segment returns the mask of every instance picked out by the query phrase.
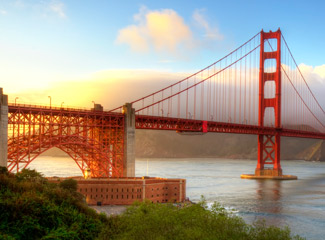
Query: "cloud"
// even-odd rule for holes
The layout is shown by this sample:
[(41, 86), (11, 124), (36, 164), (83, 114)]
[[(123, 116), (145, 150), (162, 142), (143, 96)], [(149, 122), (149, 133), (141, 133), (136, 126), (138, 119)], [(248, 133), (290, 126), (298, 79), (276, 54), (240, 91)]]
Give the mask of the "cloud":
[(133, 51), (143, 52), (147, 52), (149, 49), (148, 42), (146, 34), (146, 29), (143, 27), (132, 25), (120, 30), (119, 33), (117, 40), (120, 43), (125, 43), (129, 45)]
[(316, 66), (311, 66), (301, 63), (303, 64), (299, 64), (299, 68), (301, 71), (308, 85), (315, 96), (317, 100), (322, 107), (324, 110), (325, 108), (325, 94), (324, 96), (325, 88), (325, 63), (324, 65)]
[(61, 2), (56, 1), (52, 1), (49, 5), (49, 9), (54, 13), (61, 18), (66, 18), (66, 15), (64, 11), (65, 7), (65, 5)]
[(152, 11), (145, 8), (141, 8), (139, 13), (134, 16), (136, 24), (128, 26), (120, 30), (117, 37), (117, 43), (124, 43), (129, 45), (133, 51), (142, 52), (146, 52), (152, 49), (157, 52), (167, 52), (171, 54), (179, 54), (179, 51), (183, 51), (192, 47), (194, 43), (193, 34), (189, 26), (185, 23), (183, 18), (177, 14), (173, 9), (165, 9), (158, 11), (159, 10)]
[(0, 9), (0, 15), (6, 15), (7, 13), (8, 12), (2, 9)]
[(204, 14), (203, 16), (204, 10), (202, 9), (200, 10), (196, 10), (193, 14), (193, 18), (197, 26), (204, 30), (204, 34), (203, 34), (206, 39), (213, 40), (218, 40), (220, 41), (224, 39), (224, 36), (220, 33), (218, 28), (216, 27), (211, 27), (207, 20), (206, 21)]
[(69, 106), (84, 107), (88, 108), (92, 107), (92, 101), (102, 104), (105, 109), (112, 109), (152, 93), (186, 77), (189, 73), (173, 73), (165, 71), (138, 69), (122, 69), (120, 70), (105, 70), (90, 74), (82, 78), (71, 79), (62, 79), (62, 81), (57, 81), (49, 83), (41, 88), (17, 89), (11, 88), (7, 85), (4, 85), (4, 91), (9, 97), (9, 102), (14, 102), (15, 97), (19, 97), (19, 103), (49, 104), (49, 100), (48, 96), (52, 96), (52, 105), (60, 106), (63, 101), (65, 106)]

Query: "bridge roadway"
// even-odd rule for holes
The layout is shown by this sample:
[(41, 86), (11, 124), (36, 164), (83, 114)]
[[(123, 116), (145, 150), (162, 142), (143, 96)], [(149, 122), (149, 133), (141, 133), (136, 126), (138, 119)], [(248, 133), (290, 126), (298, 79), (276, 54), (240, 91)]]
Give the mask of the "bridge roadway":
[[(314, 132), (299, 130), (280, 128), (279, 129), (271, 127), (262, 127), (255, 125), (238, 124), (221, 122), (207, 121), (189, 119), (162, 117), (143, 115), (135, 115), (135, 128), (138, 129), (167, 130), (171, 130), (181, 132), (201, 132), (205, 133), (209, 132), (224, 133), (247, 134), (257, 135), (261, 134), (270, 135), (274, 135), (279, 134), (286, 137), (311, 138), (316, 139), (325, 139), (325, 133)], [(51, 115), (86, 117), (95, 118), (100, 116), (108, 119), (117, 118), (123, 119), (125, 114), (108, 111), (97, 111), (93, 109), (60, 107), (53, 107), (37, 105), (19, 104), (8, 104), (8, 111), (10, 113), (34, 114)]]
[(160, 117), (141, 115), (136, 115), (135, 117), (136, 121), (135, 125), (136, 129), (144, 129), (167, 130), (172, 130), (182, 132), (205, 132), (228, 133), (245, 134), (260, 135), (258, 134), (273, 135), (280, 134), (281, 136), (290, 137), (308, 138), (321, 139), (325, 139), (325, 134), (316, 132), (301, 131), (290, 129), (277, 128), (267, 127), (262, 127), (253, 125), (237, 124), (220, 122), (208, 121), (194, 120), (175, 118)]

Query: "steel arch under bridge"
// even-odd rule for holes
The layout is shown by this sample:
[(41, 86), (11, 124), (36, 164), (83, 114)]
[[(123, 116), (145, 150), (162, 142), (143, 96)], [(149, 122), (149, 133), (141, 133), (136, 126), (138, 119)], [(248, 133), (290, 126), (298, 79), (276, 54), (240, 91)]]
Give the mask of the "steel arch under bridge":
[(84, 174), (87, 169), (91, 169), (91, 173), (92, 177), (123, 177), (124, 130), (124, 124), (125, 118), (124, 114), (112, 113), (93, 109), (91, 110), (82, 110), (78, 109), (37, 106), (15, 104), (8, 107), (8, 170), (17, 172), (26, 167), (36, 158), (42, 153), (54, 147), (57, 147), (69, 155), (77, 164)]

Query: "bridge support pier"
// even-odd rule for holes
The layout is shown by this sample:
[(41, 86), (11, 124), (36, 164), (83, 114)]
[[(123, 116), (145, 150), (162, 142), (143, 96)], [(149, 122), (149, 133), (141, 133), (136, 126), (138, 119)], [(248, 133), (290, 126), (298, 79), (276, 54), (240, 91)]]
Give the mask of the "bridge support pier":
[(135, 177), (135, 109), (133, 108), (131, 103), (126, 103), (123, 107), (123, 112), (125, 116), (124, 123), (124, 147), (123, 166), (123, 177)]
[(7, 167), (7, 163), (8, 145), (8, 96), (3, 94), (3, 90), (4, 89), (0, 88), (0, 166), (5, 167)]

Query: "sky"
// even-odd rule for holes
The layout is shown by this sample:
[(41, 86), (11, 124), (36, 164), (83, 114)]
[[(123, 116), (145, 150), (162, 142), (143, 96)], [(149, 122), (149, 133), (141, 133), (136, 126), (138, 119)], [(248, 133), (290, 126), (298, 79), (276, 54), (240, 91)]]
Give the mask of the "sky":
[(9, 96), (9, 102), (44, 104), (48, 104), (51, 96), (52, 105), (61, 105), (91, 108), (93, 102), (100, 103), (107, 109), (114, 108), (148, 94), (201, 69), (221, 58), (262, 30), (267, 31), (280, 28), (297, 62), (301, 67), (303, 73), (317, 83), (314, 88), (318, 95), (325, 91), (325, 20), (324, 15), (325, 1), (249, 1), (219, 1), (215, 0), (187, 1), (154, 1), (122, 0), (116, 1), (102, 0), (0, 0), (0, 85)]

